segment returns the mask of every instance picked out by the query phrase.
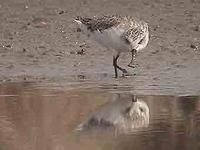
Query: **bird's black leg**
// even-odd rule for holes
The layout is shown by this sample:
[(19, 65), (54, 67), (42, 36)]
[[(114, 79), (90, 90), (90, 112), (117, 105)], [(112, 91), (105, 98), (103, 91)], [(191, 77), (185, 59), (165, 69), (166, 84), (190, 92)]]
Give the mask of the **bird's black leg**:
[(118, 76), (117, 67), (116, 63), (116, 59), (114, 55), (113, 57), (113, 64), (115, 72), (115, 78), (119, 77)]
[(137, 51), (134, 49), (131, 51), (132, 55), (131, 61), (128, 65), (128, 67), (135, 68), (135, 64), (134, 64), (136, 53)]
[(117, 57), (113, 56), (113, 64), (115, 71), (115, 75), (116, 79), (118, 76), (117, 69), (121, 70), (124, 74), (128, 73), (126, 69), (124, 69), (117, 65), (117, 61), (119, 57), (119, 53), (115, 56)]

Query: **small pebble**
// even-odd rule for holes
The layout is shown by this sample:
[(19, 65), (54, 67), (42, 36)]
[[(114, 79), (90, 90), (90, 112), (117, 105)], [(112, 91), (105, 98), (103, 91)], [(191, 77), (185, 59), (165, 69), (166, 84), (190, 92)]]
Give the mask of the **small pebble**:
[(88, 2), (87, 1), (83, 1), (83, 3), (85, 6)]
[(62, 9), (60, 12), (59, 10), (59, 13), (60, 15), (65, 13), (64, 12)]
[(193, 44), (191, 44), (190, 47), (196, 50), (198, 49), (198, 46), (197, 46)]
[(198, 25), (194, 27), (194, 31), (200, 31), (200, 25)]
[(46, 52), (43, 52), (42, 55), (46, 55)]
[(86, 46), (86, 43), (82, 43), (84, 44), (80, 44), (79, 47), (81, 48)]
[(80, 55), (84, 55), (85, 54), (85, 50), (83, 49), (80, 50), (76, 52), (78, 53), (76, 54)]
[(38, 46), (38, 48), (43, 49), (47, 48), (46, 47), (41, 45), (42, 46)]
[(12, 48), (12, 45), (10, 44), (4, 46), (7, 48)]
[(87, 78), (83, 75), (78, 75), (76, 76), (80, 79), (84, 79)]
[(76, 31), (78, 32), (81, 32), (81, 29), (79, 28), (78, 27)]
[(155, 31), (161, 26), (158, 25), (154, 27), (153, 30)]
[(74, 51), (70, 51), (70, 54), (75, 54), (75, 52)]
[(44, 28), (48, 26), (49, 26), (48, 20), (44, 18), (36, 18), (32, 20), (32, 23), (35, 28)]
[(34, 56), (33, 54), (28, 54), (27, 56), (31, 58), (35, 57)]

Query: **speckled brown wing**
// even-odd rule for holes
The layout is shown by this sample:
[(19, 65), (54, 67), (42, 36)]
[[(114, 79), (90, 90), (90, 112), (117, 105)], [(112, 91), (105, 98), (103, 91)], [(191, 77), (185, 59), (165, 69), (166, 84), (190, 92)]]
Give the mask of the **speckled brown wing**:
[(81, 22), (88, 27), (86, 28), (92, 32), (95, 31), (97, 31), (97, 30), (101, 32), (106, 29), (111, 28), (113, 26), (117, 26), (120, 22), (120, 18), (115, 16), (104, 16), (100, 18), (96, 17), (92, 18), (78, 17), (77, 16), (77, 20), (81, 21)]
[(122, 35), (122, 37), (125, 41), (129, 41), (129, 39), (132, 39), (132, 43), (133, 42), (138, 40), (139, 42), (144, 36), (144, 31), (142, 29), (138, 28), (133, 28), (129, 29), (123, 33), (125, 34)]

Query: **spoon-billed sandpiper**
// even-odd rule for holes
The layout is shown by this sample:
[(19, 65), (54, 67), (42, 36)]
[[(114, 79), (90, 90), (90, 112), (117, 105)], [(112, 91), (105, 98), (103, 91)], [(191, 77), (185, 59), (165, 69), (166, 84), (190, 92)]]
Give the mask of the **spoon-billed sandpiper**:
[(127, 70), (118, 66), (117, 61), (121, 52), (130, 52), (132, 53), (132, 57), (131, 61), (128, 66), (134, 68), (133, 62), (135, 58), (135, 55), (137, 51), (141, 50), (147, 46), (149, 39), (149, 35), (148, 24), (145, 22), (129, 16), (121, 17), (123, 16), (110, 16), (96, 17), (90, 18), (82, 17), (78, 16), (75, 20), (78, 24), (81, 31), (96, 41), (109, 49), (111, 49), (114, 51), (113, 58), (113, 64), (115, 72), (115, 76), (117, 79), (118, 75), (117, 69), (121, 70), (124, 74), (128, 74)]

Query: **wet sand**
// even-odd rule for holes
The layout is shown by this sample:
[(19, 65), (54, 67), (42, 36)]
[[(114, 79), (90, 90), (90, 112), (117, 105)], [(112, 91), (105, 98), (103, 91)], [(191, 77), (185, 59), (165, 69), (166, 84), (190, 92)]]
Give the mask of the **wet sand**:
[[(94, 0), (90, 1), (86, 0), (59, 0), (55, 1), (51, 0), (33, 0), (35, 1), (13, 0), (1, 0), (0, 7), (0, 78), (0, 83), (9, 82), (19, 82), (23, 81), (34, 82), (48, 82), (66, 85), (70, 88), (69, 85), (94, 86), (108, 85), (128, 86), (140, 94), (161, 94), (198, 95), (200, 92), (200, 51), (199, 47), (200, 35), (200, 2), (197, 0), (180, 0), (176, 1), (166, 0), (141, 1), (119, 0), (103, 0), (105, 1)], [(140, 66), (135, 70), (128, 68), (131, 73), (135, 72), (136, 76), (125, 78), (113, 79), (114, 73), (112, 63), (112, 52), (92, 41), (77, 31), (76, 26), (73, 20), (77, 15), (89, 16), (110, 14), (131, 15), (143, 19), (149, 23), (151, 36), (150, 41), (146, 49), (145, 49), (137, 55), (137, 62)], [(130, 60), (130, 54), (124, 54), (120, 59), (120, 65), (126, 66)]]

